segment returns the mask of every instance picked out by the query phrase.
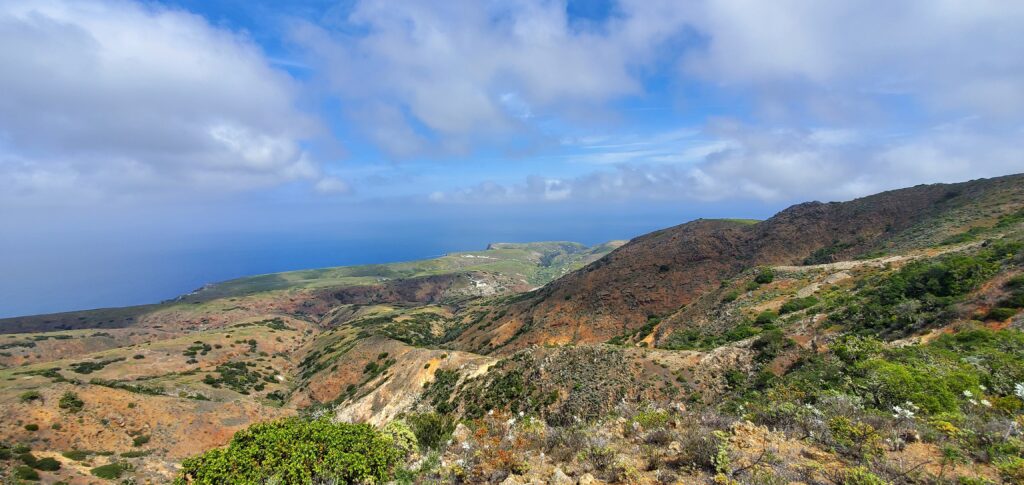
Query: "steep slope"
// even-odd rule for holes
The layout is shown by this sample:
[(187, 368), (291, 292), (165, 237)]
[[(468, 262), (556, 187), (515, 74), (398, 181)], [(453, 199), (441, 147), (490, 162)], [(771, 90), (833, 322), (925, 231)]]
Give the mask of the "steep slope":
[(879, 251), (923, 247), (1024, 207), (1024, 175), (1011, 176), (953, 184), (935, 184), (890, 191), (842, 203), (811, 202), (793, 206), (756, 225), (724, 220), (699, 220), (638, 237), (603, 258), (552, 283), (494, 314), (498, 321), (482, 330), (466, 332), (457, 342), (462, 348), (486, 352), (506, 352), (541, 343), (601, 342), (645, 325), (650, 317), (667, 315), (693, 302), (695, 298), (748, 269), (761, 265), (790, 265), (841, 259)]

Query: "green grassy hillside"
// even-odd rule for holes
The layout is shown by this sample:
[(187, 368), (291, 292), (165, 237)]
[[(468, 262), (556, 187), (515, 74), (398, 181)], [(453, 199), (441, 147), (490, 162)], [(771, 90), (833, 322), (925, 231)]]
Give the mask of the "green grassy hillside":
[(243, 295), (266, 291), (297, 288), (318, 288), (363, 285), (394, 279), (419, 277), (452, 273), (491, 272), (521, 278), (535, 286), (539, 286), (597, 259), (619, 246), (624, 242), (614, 241), (590, 248), (579, 243), (569, 242), (493, 243), (485, 251), (458, 252), (431, 259), (384, 264), (334, 267), (277, 273), (239, 278), (207, 286), (189, 295), (188, 300), (198, 299), (202, 300)]

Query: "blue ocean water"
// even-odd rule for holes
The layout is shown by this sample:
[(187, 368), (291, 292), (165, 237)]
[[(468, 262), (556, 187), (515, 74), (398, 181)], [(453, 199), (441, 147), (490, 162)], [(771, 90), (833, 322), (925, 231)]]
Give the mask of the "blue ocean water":
[(217, 212), (204, 219), (201, 212), (168, 215), (142, 213), (117, 219), (91, 220), (87, 217), (55, 221), (22, 221), (20, 230), (0, 233), (0, 317), (160, 302), (185, 293), (208, 283), (255, 274), (321, 267), (402, 261), (435, 257), (448, 252), (484, 249), (489, 242), (515, 242), (566, 240), (595, 244), (614, 239), (625, 239), (701, 217), (765, 217), (770, 208), (658, 205), (592, 208), (572, 206), (462, 208), (458, 210), (427, 210), (384, 208), (379, 214), (366, 207), (357, 212), (350, 207), (295, 215), (289, 210)]

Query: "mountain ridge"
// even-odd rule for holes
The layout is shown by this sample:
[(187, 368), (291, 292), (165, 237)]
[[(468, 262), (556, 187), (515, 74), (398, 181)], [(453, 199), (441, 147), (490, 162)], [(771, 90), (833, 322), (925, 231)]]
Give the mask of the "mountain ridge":
[(812, 256), (817, 251), (837, 248), (832, 257), (845, 257), (885, 248), (885, 244), (915, 226), (931, 221), (969, 201), (973, 204), (983, 203), (985, 198), (999, 198), (1007, 194), (1017, 196), (1004, 207), (1006, 214), (1024, 207), (1019, 188), (1024, 176), (1012, 175), (993, 179), (983, 179), (955, 184), (932, 184), (888, 191), (846, 202), (810, 202), (793, 205), (764, 221), (750, 225), (726, 221), (701, 219), (637, 237), (603, 258), (552, 283), (516, 305), (498, 326), (510, 325), (523, 342), (509, 346), (504, 342), (498, 342), (504, 350), (545, 342), (546, 337), (533, 330), (539, 325), (569, 326), (573, 327), (573, 340), (567, 340), (565, 332), (556, 334), (555, 342), (598, 342), (644, 325), (649, 316), (661, 316), (676, 311), (698, 295), (750, 268), (760, 265), (797, 264)]

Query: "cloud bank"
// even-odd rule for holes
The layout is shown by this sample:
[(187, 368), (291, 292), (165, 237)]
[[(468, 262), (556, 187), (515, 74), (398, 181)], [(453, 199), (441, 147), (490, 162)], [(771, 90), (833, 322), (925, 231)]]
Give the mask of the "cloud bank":
[(299, 86), (285, 74), (270, 67), (261, 50), (246, 37), (213, 27), (201, 17), (186, 12), (124, 1), (13, 0), (0, 4), (0, 167), (0, 182), (6, 189), (3, 198), (17, 201), (85, 200), (170, 192), (231, 191), (277, 184), (294, 180), (310, 180), (327, 189), (340, 188), (339, 182), (326, 181), (302, 142), (316, 130), (316, 122), (296, 108)]
[[(411, 163), (430, 167), (431, 176), (385, 193), (444, 201), (597, 200), (604, 197), (700, 199), (751, 197), (763, 200), (810, 197), (847, 198), (890, 186), (1024, 171), (1018, 143), (1024, 121), (1024, 58), (1015, 51), (1024, 41), (1024, 4), (994, 0), (930, 0), (886, 1), (612, 0), (595, 15), (580, 15), (578, 1), (520, 0), (514, 2), (382, 0), (341, 1), (326, 13), (287, 21), (284, 34), (305, 57), (310, 79), (297, 80), (273, 65), (253, 38), (183, 10), (127, 0), (10, 0), (0, 8), (0, 182), (9, 189), (0, 195), (2, 205), (160, 195), (182, 198), (197, 193), (238, 193), (296, 183), (312, 194), (348, 193), (369, 183), (349, 177), (370, 172), (399, 181)], [(353, 148), (349, 172), (321, 161), (312, 148), (324, 139)], [(460, 175), (451, 160), (475, 160), (496, 174)], [(613, 134), (604, 143), (590, 142), (601, 132)], [(641, 140), (628, 140), (622, 132), (637, 132)]]
[[(921, 183), (955, 182), (1018, 172), (1024, 169), (1024, 149), (1017, 140), (1024, 136), (1024, 128), (1001, 133), (981, 129), (968, 119), (958, 123), (938, 126), (917, 134), (894, 138), (885, 138), (849, 130), (816, 129), (804, 130), (755, 128), (735, 122), (718, 121), (695, 135), (693, 152), (709, 152), (696, 158), (680, 157), (672, 163), (653, 162), (664, 157), (637, 157), (639, 163), (619, 163), (578, 176), (565, 178), (534, 175), (517, 184), (502, 184), (490, 181), (461, 189), (433, 192), (428, 198), (435, 203), (522, 203), (576, 201), (601, 202), (631, 200), (692, 200), (699, 201), (754, 200), (770, 202), (790, 202), (805, 199), (842, 200)], [(637, 151), (627, 144), (626, 158), (636, 156)]]

